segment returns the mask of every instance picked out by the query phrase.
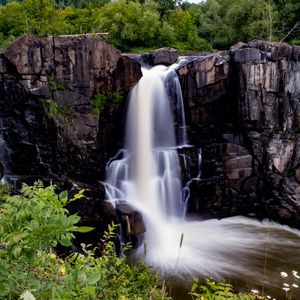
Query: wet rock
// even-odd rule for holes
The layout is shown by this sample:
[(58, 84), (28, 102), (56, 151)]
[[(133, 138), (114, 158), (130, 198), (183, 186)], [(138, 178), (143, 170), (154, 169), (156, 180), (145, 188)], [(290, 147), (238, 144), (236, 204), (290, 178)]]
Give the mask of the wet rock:
[(121, 202), (116, 205), (116, 210), (118, 217), (118, 219), (122, 227), (122, 235), (126, 242), (130, 242), (134, 248), (140, 246), (143, 240), (144, 234), (146, 232), (146, 228), (143, 219), (142, 214), (133, 208), (125, 202)]
[(159, 64), (167, 65), (167, 66), (172, 64), (176, 62), (179, 56), (179, 53), (177, 49), (171, 48), (161, 48), (149, 53), (151, 54), (150, 55), (151, 64), (156, 65), (161, 65)]
[(274, 167), (279, 173), (283, 173), (287, 168), (287, 167), (291, 160), (293, 154), (294, 148), (294, 142), (290, 140), (288, 140), (280, 139), (280, 135), (274, 138), (276, 139), (271, 139), (266, 149), (266, 151), (269, 157), (270, 162), (269, 164), (269, 168), (270, 168)]
[(4, 175), (4, 167), (2, 163), (0, 161), (0, 181), (1, 179)]
[(220, 52), (209, 55), (198, 56), (178, 70), (186, 106), (187, 122), (191, 144), (202, 149), (202, 180), (193, 182), (191, 186), (191, 208), (202, 214), (220, 217), (240, 213), (270, 218), (283, 223), (299, 227), (300, 221), (299, 209), (300, 205), (299, 198), (300, 182), (299, 169), (300, 163), (299, 130), (299, 98), (300, 94), (299, 85), (300, 72), (299, 47), (285, 44), (256, 41), (245, 44), (241, 43), (233, 46), (229, 52)]
[(260, 60), (261, 54), (259, 50), (254, 48), (242, 48), (244, 49), (239, 49), (235, 51), (234, 52), (234, 61), (238, 63), (244, 63), (252, 61), (256, 61)]

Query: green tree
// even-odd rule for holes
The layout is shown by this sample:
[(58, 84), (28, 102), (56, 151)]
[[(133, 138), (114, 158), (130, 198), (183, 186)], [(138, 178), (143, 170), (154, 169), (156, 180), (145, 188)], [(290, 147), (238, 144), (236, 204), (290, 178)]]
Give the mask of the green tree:
[(190, 10), (183, 10), (179, 8), (170, 12), (165, 19), (174, 29), (175, 35), (176, 35), (175, 40), (174, 46), (178, 48), (183, 51), (190, 50), (197, 50), (201, 51), (203, 50), (207, 51), (211, 50), (211, 46), (206, 40), (202, 39), (198, 36), (197, 29), (194, 21), (193, 16)]
[(27, 27), (25, 32), (31, 34), (40, 36), (44, 36), (48, 34), (64, 34), (67, 30), (67, 25), (64, 19), (64, 14), (62, 10), (56, 9), (54, 1), (48, 0), (24, 0), (22, 4), (22, 8), (25, 15), (26, 21), (26, 27)]
[[(281, 40), (293, 27), (296, 23), (296, 22), (300, 21), (300, 1), (296, 0), (274, 0), (278, 14), (278, 30), (279, 40)], [(299, 43), (300, 41), (300, 35), (299, 30), (291, 34), (286, 41), (290, 41), (289, 40), (294, 38), (298, 38)]]
[(161, 16), (165, 15), (168, 11), (173, 10), (175, 9), (176, 5), (176, 0), (155, 0), (155, 1), (158, 5), (158, 10)]
[(277, 15), (276, 7), (272, 0), (259, 0), (255, 1), (251, 0), (208, 0), (204, 3), (199, 5), (198, 8), (193, 10), (193, 14), (198, 30), (199, 35), (212, 43), (215, 48), (227, 48), (231, 45), (239, 41), (243, 41), (246, 42), (255, 39), (266, 39), (273, 40), (277, 31), (276, 29)]
[(153, 9), (154, 5), (151, 5), (151, 1), (146, 1), (143, 5), (137, 2), (132, 1), (128, 2), (124, 0), (120, 0), (115, 2), (111, 2), (99, 9), (95, 9), (93, 12), (93, 17), (94, 21), (93, 29), (98, 32), (109, 32), (109, 42), (113, 43), (115, 46), (123, 50), (128, 50), (132, 47), (143, 46), (149, 47), (154, 45), (157, 38), (160, 26), (159, 15), (157, 11)]
[(28, 19), (27, 18), (26, 14), (23, 10), (23, 8), (21, 4), (16, 2), (12, 2), (0, 7), (0, 32), (3, 34), (4, 38), (11, 36), (18, 36), (25, 32), (26, 32), (27, 24)]

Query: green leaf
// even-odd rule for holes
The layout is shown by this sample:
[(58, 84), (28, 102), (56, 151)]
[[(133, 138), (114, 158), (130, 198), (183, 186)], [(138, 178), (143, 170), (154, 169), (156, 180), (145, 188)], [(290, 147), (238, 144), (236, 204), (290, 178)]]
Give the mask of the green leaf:
[(195, 283), (192, 285), (191, 292), (195, 292), (197, 290), (198, 286), (198, 285), (199, 284)]
[(73, 201), (77, 200), (85, 196), (82, 194), (86, 191), (83, 189), (81, 189), (78, 193), (74, 195), (74, 197), (70, 200)]
[(73, 231), (84, 233), (89, 232), (95, 229), (96, 228), (85, 226), (80, 226), (79, 228), (78, 226), (76, 230)]
[(79, 222), (80, 218), (80, 216), (76, 215), (72, 215), (67, 218), (67, 219), (70, 224), (77, 224)]
[(14, 247), (12, 251), (12, 256), (13, 254), (14, 258), (18, 258), (20, 255), (22, 251), (22, 248), (19, 246), (15, 246), (17, 247)]
[(97, 283), (101, 278), (101, 274), (99, 273), (93, 272), (87, 279), (87, 284), (89, 285), (93, 285)]
[(59, 194), (59, 198), (62, 203), (62, 204), (66, 204), (68, 200), (68, 191), (64, 191)]
[(18, 233), (14, 235), (11, 237), (13, 241), (13, 242), (17, 243), (29, 235), (29, 233), (25, 232), (23, 233)]
[(72, 246), (72, 244), (70, 240), (65, 238), (61, 239), (58, 241), (62, 246), (68, 247)]

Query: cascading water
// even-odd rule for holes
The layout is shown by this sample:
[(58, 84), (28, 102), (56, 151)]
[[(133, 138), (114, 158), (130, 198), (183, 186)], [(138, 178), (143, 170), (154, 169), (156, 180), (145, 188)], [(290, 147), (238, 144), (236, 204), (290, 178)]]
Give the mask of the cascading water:
[[(141, 246), (137, 251), (137, 255), (141, 257), (152, 266), (157, 267), (164, 273), (189, 274), (199, 274), (211, 276), (218, 276), (245, 275), (249, 278), (262, 281), (269, 281), (266, 277), (268, 273), (263, 272), (266, 248), (266, 235), (268, 231), (267, 244), (273, 245), (268, 250), (269, 257), (285, 258), (284, 264), (294, 268), (300, 267), (300, 258), (288, 259), (290, 248), (300, 251), (299, 232), (270, 222), (261, 222), (242, 217), (227, 218), (222, 220), (188, 221), (184, 220), (185, 208), (185, 202), (182, 196), (181, 170), (177, 149), (187, 144), (183, 104), (179, 81), (174, 70), (177, 65), (171, 67), (157, 66), (150, 69), (143, 69), (143, 76), (131, 92), (127, 116), (125, 148), (120, 150), (114, 158), (110, 160), (107, 166), (107, 179), (105, 183), (107, 199), (113, 203), (125, 201), (143, 214), (146, 230), (144, 242), (147, 246), (146, 256)], [(283, 236), (290, 236), (286, 247), (282, 248)], [(277, 267), (279, 272), (284, 266), (282, 261)], [(177, 97), (171, 99), (170, 94), (175, 91)], [(180, 236), (184, 237), (182, 246), (180, 249)], [(171, 106), (176, 108), (174, 118)], [(174, 125), (175, 119), (178, 126), (175, 131)], [(199, 152), (199, 164), (201, 164), (201, 152)], [(200, 180), (200, 171), (195, 180)], [(189, 158), (184, 158), (187, 165)], [(176, 103), (169, 104), (175, 99)]]
[[(2, 165), (4, 169), (5, 174), (9, 174), (10, 172), (10, 168), (8, 156), (8, 148), (3, 136), (3, 134), (4, 128), (2, 119), (0, 117), (0, 162)], [(1, 177), (0, 179), (1, 181)]]

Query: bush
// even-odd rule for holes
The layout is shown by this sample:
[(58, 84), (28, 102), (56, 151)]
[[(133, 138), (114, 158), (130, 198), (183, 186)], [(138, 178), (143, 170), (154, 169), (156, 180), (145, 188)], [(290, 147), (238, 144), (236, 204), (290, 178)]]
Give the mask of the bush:
[(253, 292), (249, 293), (240, 293), (242, 292), (237, 293), (233, 290), (233, 286), (225, 281), (217, 282), (211, 279), (206, 279), (205, 284), (201, 285), (198, 278), (194, 278), (194, 282), (192, 286), (190, 294), (194, 300), (222, 300), (226, 299), (231, 300), (256, 300), (260, 299), (263, 300), (268, 298), (260, 296)]
[[(54, 251), (54, 247), (58, 244), (65, 246), (71, 246), (74, 232), (88, 232), (91, 227), (77, 227), (80, 216), (70, 215), (64, 206), (70, 201), (81, 198), (83, 190), (69, 201), (67, 192), (56, 194), (54, 185), (44, 187), (40, 181), (32, 186), (24, 184), (20, 195), (10, 196), (6, 187), (0, 185), (0, 299), (83, 299), (154, 299), (169, 299), (157, 275), (152, 274), (150, 268), (143, 263), (139, 263), (132, 267), (127, 264), (125, 256), (117, 257), (114, 250), (112, 239), (116, 234), (117, 225), (110, 225), (102, 240), (104, 244), (101, 257), (97, 257), (94, 250), (83, 244), (81, 253), (73, 253), (62, 260)], [(128, 244), (124, 249), (128, 249)]]
[(120, 103), (123, 99), (123, 97), (113, 92), (111, 92), (104, 94), (97, 91), (93, 98), (91, 98), (89, 102), (90, 102), (92, 108), (91, 110), (92, 114), (99, 115), (103, 110), (107, 104), (112, 103)]

